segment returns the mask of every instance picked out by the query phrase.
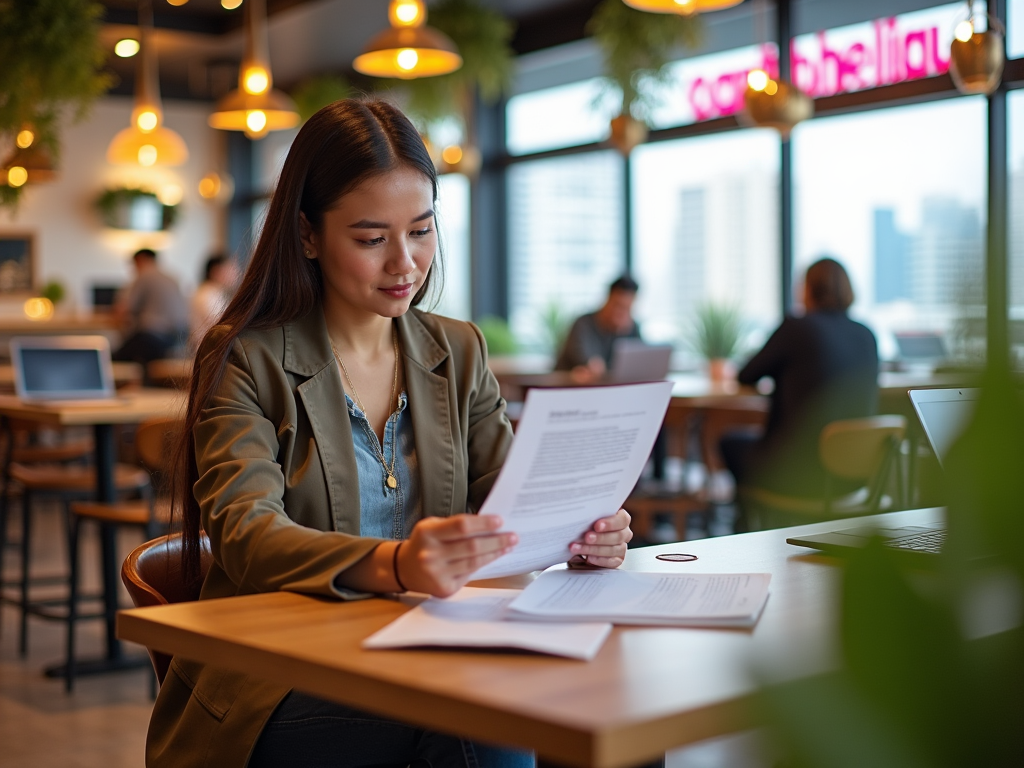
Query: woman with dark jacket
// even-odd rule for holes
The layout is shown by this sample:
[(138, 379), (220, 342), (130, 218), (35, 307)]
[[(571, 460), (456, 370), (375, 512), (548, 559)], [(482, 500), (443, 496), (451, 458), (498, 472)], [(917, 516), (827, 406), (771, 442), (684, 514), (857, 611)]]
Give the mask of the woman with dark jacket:
[(755, 486), (790, 495), (821, 498), (825, 489), (825, 471), (819, 460), (818, 441), (823, 427), (832, 421), (874, 415), (878, 406), (878, 358), (876, 340), (869, 329), (846, 315), (855, 298), (846, 270), (834, 259), (824, 258), (809, 266), (804, 280), (804, 316), (788, 316), (765, 344), (738, 373), (741, 384), (754, 385), (764, 377), (775, 382), (765, 434), (735, 433), (723, 437), (720, 446), (724, 461), (739, 485)]

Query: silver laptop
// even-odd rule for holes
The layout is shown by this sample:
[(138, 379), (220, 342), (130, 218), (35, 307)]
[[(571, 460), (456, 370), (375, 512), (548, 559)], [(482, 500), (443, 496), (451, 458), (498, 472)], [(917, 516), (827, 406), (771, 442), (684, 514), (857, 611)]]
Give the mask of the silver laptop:
[[(980, 390), (973, 388), (909, 390), (908, 394), (927, 438), (941, 465), (956, 441), (963, 433), (973, 415)], [(865, 526), (840, 530), (829, 533), (787, 538), (788, 543), (829, 552), (838, 552), (864, 546), (872, 536), (882, 536), (890, 547), (922, 554), (934, 554), (940, 550), (945, 540), (945, 525), (930, 526), (909, 526), (893, 528), (880, 528)]]
[(27, 401), (91, 401), (116, 400), (116, 395), (109, 343), (104, 336), (69, 335), (65, 336), (43, 336), (13, 337), (10, 342), (10, 352), (14, 373), (15, 389), (18, 396)]
[(673, 348), (671, 344), (649, 344), (638, 339), (624, 338), (615, 340), (613, 347), (612, 365), (607, 378), (618, 383), (638, 383), (664, 380), (669, 373)]

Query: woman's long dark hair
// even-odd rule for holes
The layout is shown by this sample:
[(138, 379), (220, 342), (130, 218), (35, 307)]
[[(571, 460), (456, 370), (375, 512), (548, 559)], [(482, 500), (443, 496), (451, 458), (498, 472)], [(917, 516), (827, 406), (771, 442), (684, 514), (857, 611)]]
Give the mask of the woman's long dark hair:
[[(420, 171), (431, 183), (435, 202), (437, 198), (437, 174), (423, 141), (409, 120), (394, 106), (378, 100), (341, 100), (321, 109), (307, 121), (297, 135), (286, 158), (258, 243), (239, 289), (216, 325), (200, 344), (189, 385), (189, 398), (184, 424), (173, 453), (173, 509), (182, 511), (183, 571), (186, 582), (196, 583), (200, 575), (200, 510), (193, 493), (198, 474), (193, 433), (201, 413), (220, 384), (230, 350), (237, 336), (248, 328), (272, 328), (297, 319), (319, 304), (322, 288), (322, 278), (318, 261), (305, 258), (300, 237), (300, 212), (316, 232), (321, 231), (324, 214), (346, 194), (371, 177), (404, 166)], [(412, 303), (417, 305), (430, 290), (433, 267)]]

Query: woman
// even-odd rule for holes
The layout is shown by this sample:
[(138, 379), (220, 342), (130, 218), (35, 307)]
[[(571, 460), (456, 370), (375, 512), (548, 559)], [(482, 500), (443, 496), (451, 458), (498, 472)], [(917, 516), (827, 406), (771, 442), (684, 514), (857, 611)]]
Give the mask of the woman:
[[(186, 573), (196, 573), (200, 525), (209, 534), (215, 561), (203, 584), (201, 599), (283, 590), (350, 599), (409, 589), (444, 597), (453, 593), (480, 567), (512, 549), (516, 536), (499, 532), (500, 518), (464, 514), (479, 509), (503, 462), (512, 436), (496, 381), (487, 368), (484, 341), (475, 326), (410, 309), (426, 296), (434, 274), (436, 173), (419, 135), (403, 114), (385, 103), (345, 100), (321, 109), (299, 132), (289, 152), (249, 269), (220, 323), (204, 340), (197, 355), (177, 473), (184, 514)], [(418, 758), (439, 766), (521, 765), (531, 757), (427, 732), (296, 693), (266, 681), (176, 658), (158, 695), (149, 732), (146, 757), (150, 766), (405, 765)], [(631, 536), (623, 510), (600, 521), (566, 554), (584, 556), (591, 565), (617, 567)]]
[(818, 441), (822, 428), (831, 421), (874, 415), (878, 404), (878, 356), (875, 338), (868, 328), (848, 317), (847, 312), (855, 299), (847, 271), (836, 260), (823, 258), (808, 267), (804, 283), (804, 316), (787, 317), (762, 348), (738, 374), (740, 384), (753, 385), (766, 376), (775, 381), (768, 421), (763, 437), (747, 433), (736, 433), (725, 436), (720, 445), (724, 460), (739, 485), (753, 485), (791, 495), (821, 498), (825, 491), (826, 473), (819, 460)]

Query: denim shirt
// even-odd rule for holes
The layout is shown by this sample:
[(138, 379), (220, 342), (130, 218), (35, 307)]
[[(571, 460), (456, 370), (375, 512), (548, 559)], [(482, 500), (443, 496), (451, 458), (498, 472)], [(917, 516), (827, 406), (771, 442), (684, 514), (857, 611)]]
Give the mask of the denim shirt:
[[(390, 468), (394, 456), (394, 475), (398, 483), (393, 490), (386, 485), (386, 472), (379, 457), (380, 442), (364, 414), (349, 395), (345, 395), (351, 423), (359, 483), (360, 507), (360, 536), (399, 540), (406, 538), (413, 526), (422, 516), (417, 459), (411, 418), (409, 414), (407, 394), (404, 390), (400, 395), (398, 408), (388, 417), (384, 431), (383, 455)], [(395, 456), (396, 443), (399, 452)]]

